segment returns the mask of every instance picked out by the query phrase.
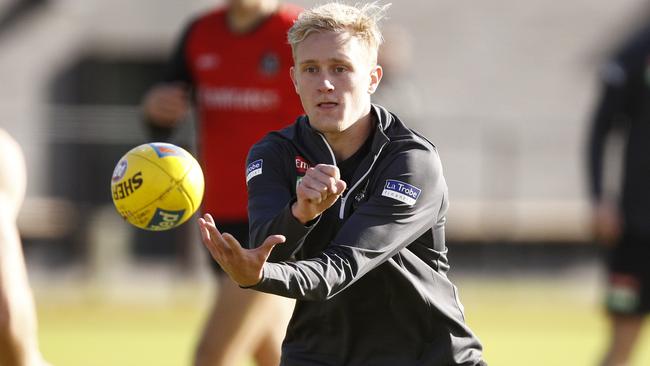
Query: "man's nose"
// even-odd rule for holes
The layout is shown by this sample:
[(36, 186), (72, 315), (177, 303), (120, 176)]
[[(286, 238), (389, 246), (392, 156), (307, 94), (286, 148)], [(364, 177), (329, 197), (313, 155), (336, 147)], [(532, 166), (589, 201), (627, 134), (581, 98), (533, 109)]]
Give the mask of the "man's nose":
[(323, 78), (319, 86), (319, 91), (323, 92), (324, 93), (330, 92), (334, 90), (334, 86), (332, 82), (328, 79), (330, 78)]

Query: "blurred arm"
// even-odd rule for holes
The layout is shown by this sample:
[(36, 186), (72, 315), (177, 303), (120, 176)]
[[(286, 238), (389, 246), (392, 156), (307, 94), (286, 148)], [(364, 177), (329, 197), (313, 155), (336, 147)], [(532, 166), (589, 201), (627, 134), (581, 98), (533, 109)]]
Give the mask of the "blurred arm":
[(152, 138), (156, 140), (167, 140), (173, 131), (173, 129), (189, 112), (191, 104), (191, 90), (193, 82), (186, 58), (185, 47), (193, 23), (191, 23), (181, 35), (166, 66), (164, 75), (161, 82), (155, 85), (145, 94), (142, 104), (143, 117)]
[(640, 77), (634, 52), (625, 52), (606, 65), (601, 74), (601, 94), (593, 116), (588, 149), (589, 158), (588, 160), (589, 186), (594, 208), (592, 218), (592, 230), (596, 238), (606, 244), (614, 244), (622, 232), (622, 220), (617, 202), (603, 192), (603, 174), (605, 150), (608, 137), (616, 128), (620, 128), (634, 116), (635, 92), (635, 79)]
[(19, 147), (4, 131), (0, 130), (0, 207), (2, 211), (0, 215), (0, 365), (45, 365), (38, 349), (36, 314), (33, 296), (28, 281), (21, 244), (15, 220), (24, 195), (25, 185), (25, 167)]

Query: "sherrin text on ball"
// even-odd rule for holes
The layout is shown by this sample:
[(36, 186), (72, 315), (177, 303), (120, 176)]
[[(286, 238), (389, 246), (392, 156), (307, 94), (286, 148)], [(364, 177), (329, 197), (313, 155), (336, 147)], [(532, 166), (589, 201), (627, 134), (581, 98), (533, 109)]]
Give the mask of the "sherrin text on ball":
[(179, 226), (190, 218), (200, 206), (204, 191), (204, 178), (200, 165), (192, 155), (181, 147), (167, 143), (154, 142), (137, 146), (126, 153), (117, 163), (112, 175), (111, 184), (112, 199), (119, 214), (130, 223), (139, 228), (154, 231), (166, 230)]

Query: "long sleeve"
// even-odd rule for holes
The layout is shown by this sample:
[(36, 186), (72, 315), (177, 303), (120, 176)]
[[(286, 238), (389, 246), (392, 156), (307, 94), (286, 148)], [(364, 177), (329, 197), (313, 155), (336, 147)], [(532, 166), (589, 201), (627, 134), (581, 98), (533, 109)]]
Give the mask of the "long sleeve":
[[(598, 201), (602, 194), (603, 159), (606, 139), (609, 133), (612, 129), (616, 120), (622, 118), (623, 107), (622, 92), (622, 86), (620, 85), (603, 82), (601, 86), (601, 95), (593, 117), (589, 140), (588, 154), (589, 184), (589, 191), (593, 200)], [(610, 67), (620, 67), (617, 65), (611, 65)], [(623, 72), (621, 68), (620, 72)]]
[(293, 156), (278, 144), (271, 141), (265, 141), (254, 146), (249, 153), (247, 166), (248, 206), (250, 229), (250, 240), (249, 247), (258, 247), (268, 235), (281, 234), (286, 236), (286, 242), (275, 247), (270, 255), (268, 262), (274, 262), (288, 260), (300, 247), (314, 225), (304, 226), (291, 214), (291, 205), (295, 200), (295, 181), (291, 182), (292, 172), (287, 170), (282, 158), (293, 159)]
[(643, 95), (647, 78), (647, 51), (650, 44), (650, 28), (643, 30), (630, 39), (602, 69), (600, 75), (600, 98), (594, 110), (587, 148), (588, 164), (589, 190), (593, 200), (599, 200), (602, 194), (603, 156), (608, 135), (613, 129), (624, 128), (632, 121), (643, 113)]
[[(184, 83), (191, 87), (194, 83), (188, 66), (185, 49), (190, 32), (194, 23), (192, 21), (184, 30), (177, 41), (169, 58), (165, 66), (161, 81), (163, 83)], [(175, 128), (168, 128), (159, 126), (154, 123), (147, 116), (143, 116), (143, 120), (147, 129), (148, 134), (152, 140), (159, 141), (165, 141), (169, 140)]]
[[(383, 173), (378, 174), (369, 200), (359, 207), (347, 220), (329, 246), (320, 254), (312, 258), (289, 263), (267, 263), (264, 268), (263, 280), (254, 288), (261, 291), (303, 300), (325, 300), (334, 296), (417, 240), (440, 221), (444, 222), (447, 188), (438, 156), (434, 151), (423, 149), (410, 149), (395, 153), (377, 169)], [(427, 243), (428, 250), (434, 250), (435, 242)], [(312, 245), (309, 237), (304, 245)], [(437, 243), (441, 248), (445, 243)]]

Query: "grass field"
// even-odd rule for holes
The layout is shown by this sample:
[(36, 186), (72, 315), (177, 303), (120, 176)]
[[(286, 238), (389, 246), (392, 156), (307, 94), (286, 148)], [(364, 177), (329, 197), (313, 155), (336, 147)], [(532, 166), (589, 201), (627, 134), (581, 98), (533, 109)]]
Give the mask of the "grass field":
[[(113, 285), (107, 289), (93, 285), (54, 287), (37, 286), (36, 291), (38, 301), (41, 346), (46, 357), (56, 366), (116, 366), (145, 365), (168, 366), (189, 365), (193, 346), (211, 297), (205, 286), (175, 282), (166, 286), (140, 287), (132, 283), (126, 286)], [(564, 281), (554, 277), (515, 277), (487, 278), (480, 276), (462, 276), (455, 280), (461, 289), (461, 299), (465, 305), (468, 321), (484, 343), (486, 360), (493, 366), (595, 366), (605, 340), (606, 323), (597, 302), (598, 292), (593, 279)], [(650, 333), (646, 332), (634, 360), (633, 366), (650, 366)]]
[[(564, 283), (555, 278), (527, 278), (520, 279), (482, 280), (468, 279), (459, 282), (464, 295), (463, 300), (467, 312), (468, 322), (480, 337), (485, 347), (485, 355), (490, 365), (505, 366), (515, 365), (540, 366), (596, 366), (606, 341), (607, 323), (598, 302), (598, 295), (590, 285), (582, 286), (577, 282)], [(636, 366), (650, 365), (650, 350), (647, 346), (650, 338), (645, 337), (641, 342), (633, 363)]]

